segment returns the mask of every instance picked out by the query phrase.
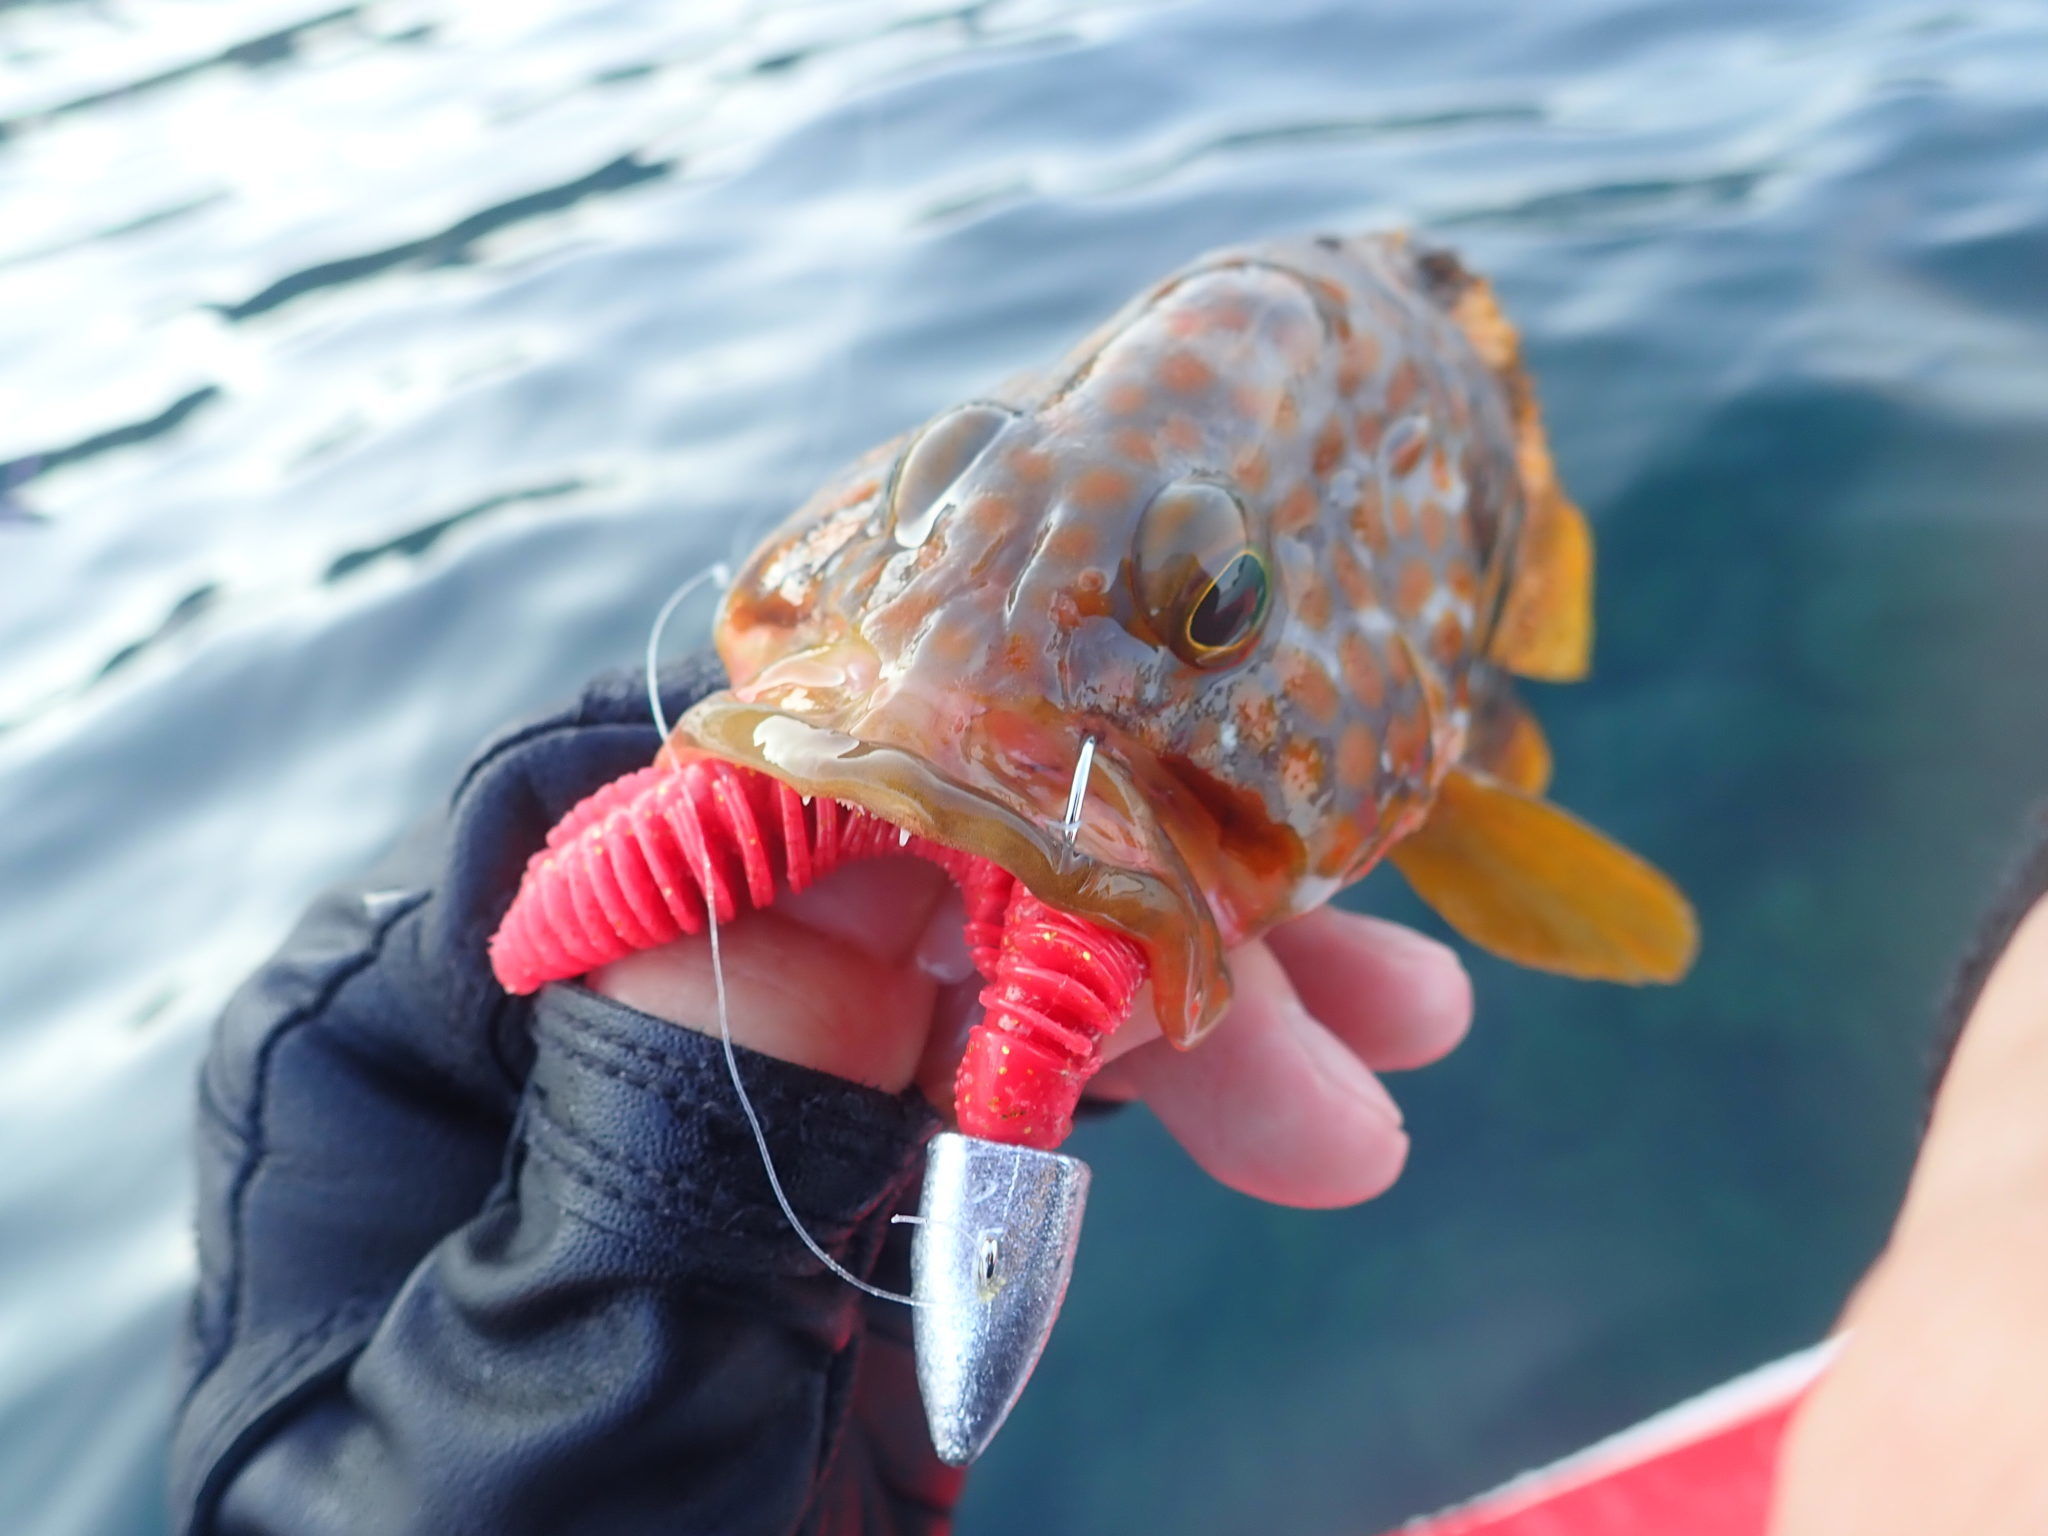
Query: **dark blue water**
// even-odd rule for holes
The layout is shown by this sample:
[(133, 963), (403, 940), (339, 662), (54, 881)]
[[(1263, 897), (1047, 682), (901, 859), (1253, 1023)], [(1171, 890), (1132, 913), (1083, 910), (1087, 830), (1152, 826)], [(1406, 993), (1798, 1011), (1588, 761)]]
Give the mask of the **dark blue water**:
[[(1475, 962), (1482, 1017), (1458, 1058), (1398, 1084), (1416, 1139), (1410, 1174), (1388, 1199), (1342, 1215), (1271, 1211), (1207, 1185), (1141, 1113), (1087, 1136), (1098, 1188), (1070, 1308), (1032, 1391), (972, 1484), (968, 1531), (1366, 1531), (1476, 1488), (1818, 1335), (1882, 1234), (1912, 1146), (1931, 1001), (2026, 800), (2048, 785), (2048, 25), (2033, 4), (1870, 3), (1059, 4), (276, 3), (49, 4), (0, 8), (0, 1508), (22, 1536), (154, 1532), (173, 1336), (191, 1265), (184, 1156), (194, 1063), (219, 1002), (321, 884), (359, 866), (438, 794), (483, 734), (635, 655), (652, 608), (683, 572), (745, 544), (847, 455), (1066, 343), (1146, 280), (1211, 245), (1311, 227), (1425, 222), (1494, 276), (1527, 334), (1564, 470), (1601, 537), (1600, 667), (1594, 684), (1543, 696), (1566, 801), (1671, 867), (1700, 901), (1707, 945), (1696, 979), (1675, 993), (1601, 991)], [(1392, 875), (1364, 899), (1411, 913)]]

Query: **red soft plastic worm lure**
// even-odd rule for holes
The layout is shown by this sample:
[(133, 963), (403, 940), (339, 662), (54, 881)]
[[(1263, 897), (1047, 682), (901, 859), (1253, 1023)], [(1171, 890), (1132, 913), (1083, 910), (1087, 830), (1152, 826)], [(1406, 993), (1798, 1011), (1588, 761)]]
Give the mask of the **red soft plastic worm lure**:
[(1147, 966), (1136, 943), (1091, 921), (1055, 911), (992, 862), (900, 831), (880, 818), (824, 797), (807, 797), (765, 773), (700, 757), (678, 766), (660, 764), (625, 775), (582, 800), (561, 819), (525, 871), (520, 889), (489, 947), (493, 970), (508, 992), (525, 994), (705, 927), (707, 902), (722, 922), (772, 903), (780, 886), (796, 891), (851, 860), (900, 851), (927, 859), (951, 875), (966, 899), (968, 949), (985, 979), (983, 1020), (973, 1029), (956, 1081), (956, 1109), (962, 1131), (986, 1139), (1049, 1149), (1065, 1140), (1081, 1090), (1100, 1063), (1101, 1042), (1127, 1017)]

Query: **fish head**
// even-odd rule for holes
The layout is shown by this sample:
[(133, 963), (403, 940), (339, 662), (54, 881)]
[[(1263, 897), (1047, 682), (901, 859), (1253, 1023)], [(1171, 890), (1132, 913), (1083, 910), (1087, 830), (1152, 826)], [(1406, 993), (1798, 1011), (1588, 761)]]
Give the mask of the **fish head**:
[[(1488, 376), (1424, 283), (1405, 244), (1384, 238), (1227, 251), (1164, 281), (1103, 327), (1045, 381), (958, 405), (858, 464), (755, 552), (728, 595), (717, 635), (732, 685), (685, 716), (678, 739), (862, 806), (920, 834), (994, 859), (1052, 904), (1110, 922), (1146, 944), (1162, 1025), (1184, 1045), (1216, 1020), (1229, 993), (1223, 950), (1330, 896), (1422, 815), (1434, 773), (1456, 749), (1464, 677), (1483, 594), (1472, 490), (1502, 478), (1487, 433), (1511, 440)], [(1078, 824), (1066, 818), (1087, 742), (1094, 742)]]

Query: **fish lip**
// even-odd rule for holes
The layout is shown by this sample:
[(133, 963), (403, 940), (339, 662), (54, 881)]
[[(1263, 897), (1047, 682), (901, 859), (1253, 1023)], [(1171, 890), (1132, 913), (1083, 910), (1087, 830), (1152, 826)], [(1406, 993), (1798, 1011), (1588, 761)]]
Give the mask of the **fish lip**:
[[(1098, 921), (1137, 940), (1147, 952), (1161, 1028), (1176, 1045), (1191, 1045), (1214, 1024), (1229, 993), (1220, 935), (1206, 899), (1171, 838), (1112, 750), (1097, 750), (1088, 805), (1073, 851), (1057, 818), (1042, 819), (939, 767), (927, 755), (849, 732), (791, 710), (721, 692), (701, 700), (679, 719), (663, 752), (714, 757), (765, 773), (806, 795), (823, 796), (858, 808), (916, 836), (993, 862), (1058, 910)], [(1124, 860), (1134, 853), (1157, 867), (1145, 869)]]

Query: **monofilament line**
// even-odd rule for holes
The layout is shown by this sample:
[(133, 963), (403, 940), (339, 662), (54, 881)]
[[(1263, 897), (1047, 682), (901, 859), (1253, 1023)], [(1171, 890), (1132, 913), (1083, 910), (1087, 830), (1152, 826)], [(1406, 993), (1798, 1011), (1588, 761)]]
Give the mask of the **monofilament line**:
[[(912, 1297), (879, 1288), (844, 1268), (814, 1240), (795, 1212), (777, 1172), (763, 1127), (742, 1079), (732, 1036), (716, 896), (717, 884), (708, 847), (700, 847), (701, 869), (720, 1038), (728, 1074), (757, 1146), (760, 1160), (781, 1214), (808, 1250), (836, 1276), (870, 1296), (911, 1306), (919, 1305)], [(731, 580), (730, 568), (723, 562), (716, 562), (688, 578), (666, 600), (650, 628), (646, 656), (647, 681), (650, 712), (664, 744), (671, 731), (661, 701), (657, 677), (660, 640), (667, 623), (678, 606), (708, 579), (723, 589)]]
[(664, 630), (675, 610), (707, 580), (713, 581), (722, 591), (731, 581), (731, 570), (724, 561), (711, 564), (688, 578), (673, 591), (658, 612), (650, 628), (646, 649), (646, 682), (651, 713), (662, 742), (666, 743), (670, 730), (661, 699), (658, 679), (659, 647)]
[(878, 1287), (843, 1267), (812, 1237), (793, 1208), (777, 1172), (765, 1132), (743, 1082), (732, 1037), (720, 939), (720, 929), (706, 849), (705, 883), (707, 920), (720, 1036), (729, 1077), (754, 1137), (765, 1174), (785, 1220), (814, 1257), (839, 1278), (869, 1296), (910, 1306), (920, 1305), (913, 1297)]

